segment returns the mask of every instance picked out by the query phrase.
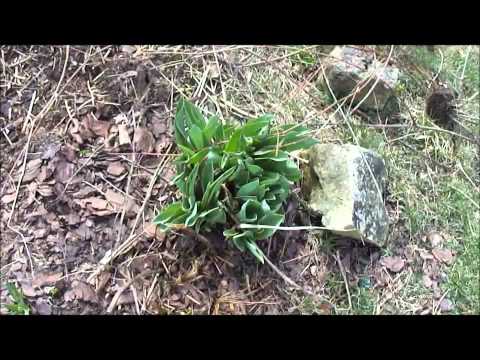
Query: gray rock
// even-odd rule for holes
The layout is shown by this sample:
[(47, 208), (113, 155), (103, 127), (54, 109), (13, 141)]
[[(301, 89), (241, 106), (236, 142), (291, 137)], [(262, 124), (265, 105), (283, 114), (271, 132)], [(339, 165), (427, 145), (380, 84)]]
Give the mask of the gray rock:
[(385, 165), (383, 159), (373, 151), (353, 145), (317, 144), (308, 151), (309, 165), (309, 176), (305, 176), (306, 184), (303, 192), (307, 194), (310, 210), (321, 215), (323, 225), (335, 233), (381, 246), (385, 244), (388, 231), (388, 216), (384, 205), (383, 198), (385, 183)]
[[(360, 91), (353, 97), (353, 106), (359, 103), (367, 94), (377, 79), (379, 80), (374, 89), (364, 102), (359, 107), (368, 113), (373, 113), (378, 114), (382, 118), (393, 115), (399, 111), (399, 103), (394, 91), (399, 81), (399, 77), (400, 73), (398, 68), (388, 65), (384, 69), (384, 63), (375, 60), (372, 54), (364, 50), (352, 47), (341, 47), (337, 46), (330, 54), (327, 60), (325, 73), (333, 92), (337, 98), (341, 98), (350, 94), (358, 84), (373, 74), (372, 80)], [(350, 105), (350, 100), (345, 104)]]

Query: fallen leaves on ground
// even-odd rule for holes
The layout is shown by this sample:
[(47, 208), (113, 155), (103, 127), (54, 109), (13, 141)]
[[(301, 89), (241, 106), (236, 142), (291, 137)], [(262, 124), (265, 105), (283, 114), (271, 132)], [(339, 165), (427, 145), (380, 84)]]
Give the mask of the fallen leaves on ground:
[(79, 300), (92, 303), (98, 303), (98, 297), (96, 293), (92, 287), (88, 284), (81, 281), (74, 280), (72, 283), (72, 288), (67, 291), (64, 296), (65, 300), (68, 302), (75, 300)]
[(2, 195), (1, 201), (3, 204), (7, 204), (14, 201), (16, 196), (16, 194), (14, 193), (10, 194), (7, 194), (3, 196)]
[(26, 183), (31, 181), (37, 177), (40, 171), (41, 163), (42, 165), (42, 160), (40, 159), (35, 159), (28, 162), (25, 169), (25, 173), (23, 179), (22, 178), (22, 183)]
[(106, 139), (108, 137), (109, 131), (111, 124), (110, 122), (106, 121), (97, 120), (93, 115), (90, 115), (85, 118), (87, 128), (94, 134), (98, 136), (100, 136)]
[(154, 138), (151, 132), (145, 128), (136, 128), (134, 133), (134, 137), (133, 142), (135, 151), (137, 152), (150, 153), (153, 151), (155, 142)]
[(388, 257), (384, 257), (380, 260), (380, 264), (384, 266), (389, 270), (393, 272), (400, 272), (403, 268), (405, 264), (405, 262), (401, 257), (397, 256), (390, 256)]
[(123, 124), (119, 125), (118, 124), (119, 141), (119, 145), (121, 146), (126, 145), (131, 143), (131, 140), (129, 135), (128, 132), (127, 126)]
[(35, 287), (42, 287), (46, 285), (55, 285), (63, 276), (62, 272), (58, 272), (54, 273), (38, 273), (32, 281), (32, 286)]
[(126, 170), (124, 166), (123, 166), (121, 162), (113, 162), (112, 164), (111, 162), (107, 168), (107, 173), (114, 176), (119, 176), (125, 172)]

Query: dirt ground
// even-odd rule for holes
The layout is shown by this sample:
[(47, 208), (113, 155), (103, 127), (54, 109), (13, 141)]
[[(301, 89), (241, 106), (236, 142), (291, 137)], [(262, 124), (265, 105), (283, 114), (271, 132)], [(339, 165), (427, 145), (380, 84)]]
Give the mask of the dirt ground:
[[(378, 287), (392, 288), (398, 285), (395, 274), (408, 264), (413, 268), (425, 266), (421, 256), (436, 260), (427, 266), (441, 267), (450, 262), (451, 253), (421, 253), (406, 242), (407, 232), (397, 196), (388, 199), (388, 206), (395, 232), (390, 241), (396, 245), (391, 256), (385, 256), (377, 249), (364, 247), (345, 239), (337, 239), (331, 247), (323, 235), (280, 232), (261, 246), (269, 257), (285, 274), (316, 295), (308, 296), (288, 285), (268, 267), (259, 265), (250, 255), (240, 253), (220, 239), (212, 239), (216, 250), (210, 251), (193, 239), (159, 232), (150, 223), (157, 210), (177, 197), (171, 181), (175, 174), (172, 162), (177, 152), (170, 127), (178, 97), (184, 94), (211, 113), (221, 112), (233, 118), (241, 118), (265, 110), (275, 111), (275, 106), (248, 90), (249, 68), (282, 59), (261, 60), (240, 46), (211, 47), (49, 46), (1, 46), (2, 76), (0, 95), (1, 229), (1, 304), (12, 302), (5, 288), (6, 283), (13, 282), (22, 292), (33, 314), (291, 314), (310, 312), (325, 314), (337, 313), (338, 302), (350, 301), (349, 287), (364, 286), (366, 273)], [(293, 99), (295, 89), (308, 87), (318, 71), (300, 67), (289, 78), (289, 101)], [(296, 223), (298, 214), (294, 203), (290, 202), (287, 217), (291, 226)], [(230, 87), (242, 89), (235, 103), (225, 95)], [(411, 311), (418, 314), (432, 306), (424, 304)], [(256, 108), (246, 107), (253, 95), (256, 99)], [(322, 109), (322, 99), (311, 105)]]

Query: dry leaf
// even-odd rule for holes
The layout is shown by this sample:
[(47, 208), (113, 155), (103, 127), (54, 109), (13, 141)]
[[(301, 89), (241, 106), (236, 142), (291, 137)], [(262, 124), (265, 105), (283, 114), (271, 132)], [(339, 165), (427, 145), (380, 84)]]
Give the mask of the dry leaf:
[(72, 281), (72, 289), (68, 290), (65, 294), (64, 298), (68, 302), (75, 300), (79, 300), (94, 303), (98, 302), (98, 298), (96, 293), (90, 285), (83, 282), (77, 281)]
[(59, 182), (64, 184), (72, 177), (74, 168), (74, 164), (68, 162), (62, 158), (62, 159), (57, 162), (55, 169), (55, 179)]
[(154, 142), (155, 144), (154, 138), (151, 132), (145, 128), (136, 128), (134, 133), (134, 137), (133, 142), (135, 151), (137, 152), (150, 153), (153, 151), (154, 147)]
[(135, 46), (127, 45), (122, 45), (120, 48), (121, 51), (128, 54), (132, 54), (136, 51), (136, 47)]
[(67, 160), (70, 162), (74, 163), (76, 161), (77, 157), (77, 153), (73, 147), (71, 146), (65, 146), (62, 152)]
[(7, 204), (14, 201), (16, 196), (16, 193), (11, 193), (13, 194), (9, 194), (2, 196), (1, 201), (3, 204)]
[(43, 160), (48, 160), (53, 159), (58, 151), (60, 150), (61, 146), (60, 144), (56, 143), (49, 143), (46, 147), (42, 153), (41, 158)]
[(207, 68), (210, 76), (210, 78), (215, 79), (220, 77), (220, 70), (216, 62), (211, 62), (208, 66)]
[(166, 120), (167, 119), (163, 119), (157, 116), (152, 117), (151, 125), (152, 131), (154, 136), (158, 138), (160, 134), (164, 134), (168, 130)]
[(106, 216), (111, 214), (115, 212), (112, 206), (105, 200), (101, 198), (95, 197), (89, 197), (84, 199), (74, 199), (73, 201), (78, 204), (83, 208), (87, 208), (89, 211), (98, 216)]
[(51, 186), (47, 185), (40, 185), (37, 189), (36, 191), (42, 196), (44, 197), (48, 197), (53, 195), (53, 190)]
[(48, 168), (44, 166), (42, 166), (36, 179), (36, 180), (38, 183), (42, 183), (50, 176), (52, 172)]
[(31, 181), (36, 178), (39, 174), (42, 161), (41, 159), (35, 159), (28, 162), (25, 169), (25, 173), (23, 178), (22, 183), (26, 183)]
[(401, 257), (397, 256), (392, 256), (390, 257), (385, 257), (380, 260), (380, 264), (384, 266), (389, 270), (393, 272), (398, 272), (402, 270), (405, 264), (404, 260)]
[(111, 273), (109, 272), (101, 272), (98, 278), (97, 286), (97, 290), (96, 288), (97, 293), (101, 292), (104, 288), (110, 279), (111, 277)]
[(111, 175), (115, 176), (119, 176), (126, 171), (125, 167), (123, 166), (121, 162), (113, 162), (112, 164), (111, 162), (107, 168), (107, 172)]
[(156, 233), (157, 225), (152, 223), (150, 223), (145, 226), (144, 227), (144, 231), (146, 235), (148, 238), (152, 238), (155, 237)]
[(119, 138), (119, 144), (120, 146), (124, 145), (129, 144), (131, 143), (130, 136), (129, 137), (127, 126), (123, 124), (119, 125), (118, 124)]
[(132, 293), (125, 293), (125, 292), (120, 295), (118, 300), (117, 302), (117, 306), (122, 305), (124, 305), (134, 303), (134, 301), (135, 301)]
[(452, 264), (453, 260), (453, 255), (451, 251), (447, 249), (433, 249), (432, 252), (433, 256), (438, 260), (443, 262), (449, 265)]
[(98, 136), (101, 136), (105, 138), (108, 138), (110, 126), (111, 126), (111, 123), (107, 121), (103, 121), (95, 119), (92, 114), (91, 115), (87, 117), (87, 119), (88, 129), (94, 134)]
[(421, 248), (417, 248), (417, 250), (419, 253), (420, 257), (424, 260), (429, 260), (433, 259), (433, 256), (425, 249)]
[(104, 210), (108, 208), (109, 207), (107, 201), (103, 199), (96, 197), (91, 197), (86, 199), (85, 198), (85, 203), (88, 204), (90, 204), (92, 208), (100, 210)]
[(108, 189), (105, 194), (105, 197), (108, 202), (112, 205), (114, 209), (118, 209), (117, 210), (122, 208), (124, 204), (124, 196), (121, 194), (112, 190)]
[(25, 296), (29, 297), (33, 297), (37, 296), (37, 292), (33, 287), (32, 285), (27, 282), (23, 282), (25, 283), (21, 283), (22, 292)]
[(79, 191), (74, 194), (74, 197), (78, 199), (87, 197), (87, 196), (91, 195), (96, 191), (90, 187), (82, 187)]
[(32, 286), (35, 287), (41, 287), (47, 285), (55, 285), (63, 276), (62, 272), (57, 272), (59, 273), (40, 273), (36, 275), (32, 282)]
[(34, 231), (33, 234), (35, 239), (44, 238), (48, 233), (48, 229), (44, 228), (41, 228)]
[(81, 220), (79, 215), (77, 213), (71, 212), (66, 218), (67, 221), (69, 225), (74, 225), (78, 224)]

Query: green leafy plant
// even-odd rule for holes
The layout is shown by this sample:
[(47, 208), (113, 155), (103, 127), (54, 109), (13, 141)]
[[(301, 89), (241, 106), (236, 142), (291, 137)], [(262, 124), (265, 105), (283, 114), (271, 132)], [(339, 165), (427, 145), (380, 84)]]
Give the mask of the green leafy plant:
[(17, 315), (30, 315), (30, 307), (26, 304), (22, 293), (17, 289), (13, 283), (7, 283), (6, 287), (9, 294), (13, 300), (13, 304), (7, 304), (6, 307), (10, 314)]
[(242, 126), (223, 124), (216, 115), (205, 119), (199, 110), (188, 101), (181, 99), (178, 104), (174, 123), (176, 143), (182, 153), (175, 161), (177, 173), (174, 182), (181, 194), (181, 200), (171, 204), (165, 208), (155, 217), (154, 222), (164, 230), (188, 228), (193, 229), (197, 234), (210, 232), (215, 229), (223, 228), (225, 238), (230, 241), (241, 251), (249, 250), (260, 262), (264, 263), (264, 256), (256, 241), (268, 238), (284, 220), (283, 204), (289, 194), (290, 186), (302, 176), (296, 164), (289, 156), (290, 151), (308, 148), (317, 142), (308, 136), (308, 128), (296, 125), (272, 126), (273, 115), (265, 115), (249, 120)]

